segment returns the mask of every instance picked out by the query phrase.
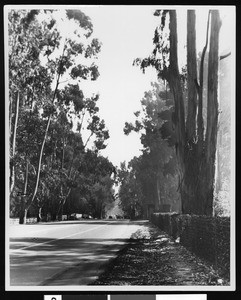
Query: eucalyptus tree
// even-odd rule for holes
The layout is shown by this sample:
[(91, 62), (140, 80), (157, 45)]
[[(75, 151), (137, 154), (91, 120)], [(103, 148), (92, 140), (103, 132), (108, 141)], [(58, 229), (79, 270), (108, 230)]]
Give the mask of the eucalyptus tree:
[(115, 176), (116, 172), (115, 168), (111, 162), (106, 158), (102, 156), (96, 151), (87, 150), (84, 155), (83, 159), (83, 163), (79, 166), (79, 176), (77, 181), (78, 185), (77, 189), (78, 189), (81, 196), (86, 198), (88, 205), (89, 213), (91, 213), (93, 217), (99, 218), (103, 217), (105, 213), (105, 209), (107, 205), (115, 200), (114, 195), (114, 191), (113, 186), (115, 182)]
[[(128, 135), (132, 131), (140, 133), (140, 137), (143, 147), (141, 156), (130, 162), (136, 173), (136, 178), (141, 185), (144, 198), (142, 206), (145, 207), (145, 214), (147, 214), (148, 206), (153, 206), (157, 210), (161, 210), (165, 204), (173, 204), (178, 198), (178, 192), (174, 193), (172, 199), (168, 196), (171, 190), (178, 190), (178, 184), (176, 187), (171, 184), (163, 185), (169, 174), (168, 180), (171, 182), (175, 182), (177, 163), (174, 149), (175, 141), (175, 133), (172, 126), (173, 101), (169, 89), (162, 80), (157, 83), (152, 83), (152, 90), (146, 92), (141, 102), (142, 106), (142, 111), (136, 112), (134, 114), (136, 118), (135, 123), (125, 123), (124, 133)], [(177, 203), (173, 207), (176, 211), (178, 208)]]
[[(208, 14), (208, 19), (206, 33), (206, 42), (203, 48), (199, 70), (197, 70), (196, 39), (196, 17), (195, 10), (187, 10), (187, 110), (185, 110), (184, 96), (182, 86), (182, 79), (179, 71), (178, 58), (178, 53), (177, 14), (176, 10), (158, 10), (154, 14), (160, 18), (160, 25), (155, 31), (153, 42), (154, 42), (154, 49), (151, 55), (143, 60), (137, 58), (135, 61), (143, 70), (149, 66), (155, 67), (157, 71), (158, 77), (167, 81), (173, 94), (175, 111), (172, 118), (176, 134), (176, 153), (178, 161), (179, 179), (179, 184), (182, 201), (182, 212), (208, 215), (212, 215), (213, 211), (213, 199), (215, 164), (215, 158), (217, 138), (218, 110), (218, 101), (217, 97), (218, 85), (219, 44), (219, 33), (221, 25), (219, 10), (210, 10)], [(207, 118), (204, 123), (203, 111), (204, 69), (204, 60), (209, 45), (208, 63), (207, 94)], [(167, 25), (169, 30), (168, 39), (165, 38)], [(204, 129), (204, 124), (206, 124), (206, 132)]]
[[(45, 52), (47, 46), (50, 54), (58, 46), (59, 40), (59, 35), (57, 31), (53, 29), (54, 21), (39, 23), (36, 18), (40, 10), (33, 10), (29, 11), (23, 10), (10, 10), (8, 14), (8, 47), (9, 93), (9, 122), (10, 144), (10, 192), (13, 192), (15, 181), (15, 157), (17, 153), (17, 149), (16, 140), (18, 131), (17, 131), (19, 119), (25, 119), (37, 107), (39, 108), (46, 100), (48, 96), (52, 79), (51, 73), (41, 65), (39, 56), (41, 52)], [(28, 163), (28, 158), (25, 159)]]
[(132, 166), (132, 162), (139, 159), (135, 156), (132, 161), (128, 165), (124, 162), (121, 163), (119, 168), (117, 172), (117, 177), (120, 185), (118, 193), (119, 203), (120, 207), (124, 213), (124, 215), (132, 219), (138, 216), (142, 216), (143, 201), (143, 197), (142, 188), (139, 182), (136, 177), (136, 170)]
[[(36, 197), (38, 190), (41, 172), (43, 165), (43, 160), (46, 142), (50, 139), (49, 132), (51, 124), (61, 111), (59, 95), (66, 90), (62, 84), (69, 81), (76, 82), (69, 85), (69, 90), (79, 82), (89, 79), (93, 80), (97, 79), (99, 75), (98, 68), (95, 63), (95, 59), (102, 46), (97, 39), (89, 40), (94, 28), (89, 18), (79, 10), (9, 10), (9, 75), (10, 109), (11, 155), (13, 159), (16, 154), (16, 139), (20, 105), (31, 113), (37, 106), (43, 127), (41, 142), (38, 143), (37, 160), (35, 167), (35, 177), (33, 187), (28, 190), (27, 183), (22, 195), (22, 210), (20, 214), (20, 223), (25, 223), (28, 210), (34, 201)], [(80, 89), (71, 90), (72, 98), (71, 100), (78, 115), (80, 108), (74, 99), (78, 101), (83, 97), (83, 93)], [(12, 191), (14, 184), (14, 160), (11, 160), (11, 178), (10, 186)], [(104, 127), (103, 123), (95, 121), (97, 127)], [(65, 104), (65, 111), (68, 116), (69, 108)], [(103, 137), (103, 136), (97, 128), (96, 133)], [(29, 169), (29, 165), (26, 165), (26, 176)], [(87, 61), (86, 65), (83, 60)], [(62, 102), (67, 101), (65, 98)], [(14, 119), (14, 127), (12, 125)], [(102, 147), (104, 143), (102, 139)]]
[[(53, 215), (61, 218), (66, 201), (72, 190), (77, 184), (78, 177), (81, 171), (79, 170), (85, 156), (85, 153), (91, 141), (91, 137), (94, 137), (93, 150), (97, 152), (106, 147), (105, 142), (109, 137), (108, 131), (105, 127), (105, 122), (98, 115), (99, 110), (97, 103), (99, 96), (95, 95), (89, 98), (85, 98), (83, 92), (80, 90), (78, 85), (73, 85), (69, 84), (62, 90), (58, 91), (57, 97), (58, 103), (56, 104), (58, 108), (58, 113), (53, 120), (49, 135), (52, 140), (46, 142), (46, 146), (51, 154), (51, 160), (53, 163), (53, 156), (55, 164), (53, 168), (57, 169), (62, 178), (59, 188), (59, 205), (57, 205), (57, 211)], [(77, 118), (77, 132), (73, 132), (73, 124)], [(85, 132), (86, 140), (83, 139), (83, 132)]]

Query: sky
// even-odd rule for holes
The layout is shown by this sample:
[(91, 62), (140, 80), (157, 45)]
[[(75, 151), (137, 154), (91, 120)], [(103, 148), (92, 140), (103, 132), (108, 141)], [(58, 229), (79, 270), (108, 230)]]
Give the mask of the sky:
[(143, 96), (145, 91), (150, 89), (150, 81), (156, 81), (156, 74), (155, 70), (148, 70), (144, 75), (139, 68), (132, 66), (134, 58), (148, 56), (152, 49), (152, 38), (158, 22), (157, 18), (153, 17), (154, 9), (145, 9), (131, 7), (127, 9), (124, 7), (101, 7), (97, 9), (95, 8), (82, 9), (92, 20), (94, 28), (94, 34), (102, 43), (102, 48), (97, 63), (99, 67), (100, 76), (94, 84), (100, 94), (99, 104), (101, 117), (104, 118), (106, 125), (109, 130), (110, 137), (107, 148), (101, 154), (107, 156), (114, 165), (117, 165), (124, 160), (128, 162), (136, 155), (142, 154), (138, 150), (142, 148), (139, 135), (135, 133), (125, 136), (123, 130), (125, 122), (134, 121), (134, 112), (141, 109), (140, 101)]
[[(99, 104), (101, 117), (105, 120), (106, 125), (109, 130), (110, 136), (107, 148), (102, 151), (102, 155), (107, 156), (114, 165), (118, 165), (123, 161), (129, 162), (133, 157), (141, 154), (140, 150), (142, 146), (140, 142), (140, 136), (133, 132), (129, 136), (125, 136), (123, 130), (125, 122), (135, 121), (134, 112), (141, 109), (140, 100), (144, 97), (144, 92), (151, 89), (150, 81), (157, 81), (156, 73), (154, 69), (148, 68), (144, 75), (138, 67), (132, 65), (134, 59), (138, 57), (143, 58), (147, 57), (151, 52), (153, 48), (152, 40), (154, 35), (154, 31), (160, 21), (158, 17), (153, 16), (154, 10), (161, 7), (155, 6), (101, 6), (85, 7), (80, 6), (80, 9), (91, 18), (94, 30), (93, 35), (99, 39), (102, 43), (102, 48), (97, 61), (99, 68), (100, 76), (97, 81), (88, 85), (91, 91), (95, 90), (100, 93), (100, 97)], [(234, 11), (229, 8), (222, 9), (221, 14), (223, 22), (220, 34), (220, 50), (228, 53), (233, 42), (231, 31), (234, 27)], [(184, 46), (186, 41), (185, 32), (185, 15), (186, 7), (178, 7), (178, 32), (179, 44), (180, 58), (180, 65), (185, 63), (185, 50)], [(200, 7), (197, 11), (197, 49), (201, 51), (204, 45), (206, 30), (207, 13), (208, 8)]]

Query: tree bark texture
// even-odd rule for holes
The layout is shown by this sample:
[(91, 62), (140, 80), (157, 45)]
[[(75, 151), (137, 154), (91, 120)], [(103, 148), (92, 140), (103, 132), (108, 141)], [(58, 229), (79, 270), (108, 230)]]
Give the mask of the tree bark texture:
[(27, 220), (27, 217), (28, 209), (24, 209), (20, 211), (19, 224), (26, 224)]
[(197, 90), (196, 86), (197, 76), (197, 69), (196, 46), (196, 33), (195, 22), (196, 18), (194, 10), (188, 10), (187, 15), (187, 78), (188, 100), (188, 106), (186, 124), (186, 137), (184, 153), (184, 158), (183, 158), (185, 166), (183, 172), (182, 187), (181, 185), (182, 208), (184, 213), (190, 213), (196, 211), (197, 207), (196, 199), (196, 185), (198, 178), (199, 174), (198, 170), (200, 161), (197, 157), (197, 148), (196, 144), (197, 128)]
[(195, 25), (196, 19), (195, 10), (188, 10), (187, 15), (187, 72), (188, 76), (187, 78), (188, 100), (188, 108), (186, 125), (186, 129), (187, 139), (189, 143), (193, 143), (193, 139), (195, 139), (196, 135), (196, 125), (197, 103), (197, 91), (195, 83), (197, 79), (197, 70), (196, 47), (196, 30)]
[(28, 209), (26, 205), (27, 201), (27, 190), (28, 182), (29, 166), (29, 162), (27, 159), (26, 164), (25, 176), (24, 183), (24, 187), (23, 194), (21, 196), (21, 207), (19, 219), (19, 224), (26, 224), (27, 219), (27, 215)]
[(205, 162), (206, 166), (205, 171), (206, 187), (207, 191), (205, 207), (205, 213), (209, 215), (213, 213), (213, 193), (214, 189), (215, 169), (215, 162), (217, 139), (218, 115), (218, 77), (219, 55), (219, 33), (221, 25), (221, 22), (218, 10), (211, 10), (211, 22), (210, 45), (208, 65), (208, 88), (207, 111), (207, 119), (206, 142), (206, 153)]
[(41, 222), (42, 218), (42, 207), (39, 207), (38, 210), (37, 222)]
[(175, 123), (175, 129), (177, 138), (176, 145), (176, 152), (179, 169), (180, 174), (179, 175), (181, 181), (185, 172), (184, 159), (185, 135), (185, 115), (183, 95), (180, 76), (178, 68), (177, 42), (177, 24), (176, 11), (171, 9), (170, 14), (170, 64), (167, 76), (167, 79), (169, 83), (172, 94), (173, 94), (175, 107), (174, 115)]
[[(15, 110), (15, 118), (13, 131), (12, 142), (12, 151), (11, 155), (14, 159), (16, 148), (16, 141), (17, 127), (18, 123), (19, 109), (19, 105), (20, 99), (19, 90), (17, 93), (17, 98)], [(13, 162), (10, 166), (10, 193), (12, 193), (14, 187), (15, 181), (15, 169), (14, 164)], [(11, 135), (11, 130), (10, 133)]]
[(188, 92), (188, 106), (186, 124), (185, 123), (185, 116), (183, 95), (178, 67), (177, 50), (177, 30), (176, 13), (173, 9), (170, 13), (170, 62), (167, 79), (174, 98), (175, 109), (174, 116), (177, 140), (176, 145), (176, 151), (178, 163), (180, 183), (179, 184), (182, 202), (182, 212), (188, 214), (212, 215), (213, 211), (213, 195), (215, 171), (215, 160), (217, 137), (218, 105), (217, 93), (218, 89), (218, 66), (219, 56), (218, 51), (220, 22), (219, 13), (216, 9), (210, 12), (211, 20), (210, 48), (209, 53), (208, 78), (208, 106), (206, 138), (203, 142), (203, 116), (202, 112), (203, 70), (203, 63), (208, 43), (209, 23), (208, 17), (206, 44), (203, 51), (200, 72), (200, 85), (198, 85), (197, 76), (196, 42), (195, 15), (195, 11), (189, 10), (187, 16), (187, 68), (188, 78), (187, 82)]
[(205, 45), (202, 52), (200, 66), (199, 75), (199, 79), (198, 94), (198, 109), (197, 124), (197, 128), (198, 148), (198, 155), (200, 156), (203, 150), (204, 144), (203, 145), (204, 137), (204, 130), (203, 111), (203, 92), (204, 72), (204, 66), (205, 56), (208, 45), (209, 28), (210, 18), (210, 11), (208, 14), (207, 28), (206, 31), (206, 40)]

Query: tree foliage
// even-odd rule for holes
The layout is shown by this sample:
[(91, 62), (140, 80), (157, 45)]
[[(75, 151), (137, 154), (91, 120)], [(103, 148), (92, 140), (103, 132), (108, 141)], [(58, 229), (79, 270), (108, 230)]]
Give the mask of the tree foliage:
[[(9, 107), (10, 157), (10, 197), (11, 215), (19, 216), (21, 224), (25, 222), (28, 214), (36, 214), (40, 220), (43, 215), (51, 214), (53, 220), (63, 214), (66, 203), (76, 189), (80, 190), (80, 182), (84, 172), (85, 159), (88, 159), (89, 151), (93, 154), (96, 164), (100, 163), (103, 159), (98, 152), (106, 147), (105, 141), (110, 137), (104, 121), (98, 115), (99, 109), (97, 103), (99, 96), (94, 94), (90, 97), (85, 97), (84, 92), (81, 88), (81, 80), (96, 80), (99, 75), (98, 68), (95, 62), (102, 45), (97, 38), (91, 39), (93, 28), (90, 18), (78, 10), (26, 10), (10, 9), (8, 16), (9, 68)], [(95, 186), (87, 185), (93, 197), (88, 197), (88, 203), (95, 200), (94, 193), (102, 193), (102, 204), (98, 211), (98, 217), (103, 214), (105, 201), (110, 201), (112, 193), (111, 187), (112, 183), (109, 162), (102, 166), (102, 173), (107, 172), (102, 176), (94, 176), (94, 169), (88, 173), (95, 177)], [(92, 142), (92, 150), (87, 149)], [(87, 138), (83, 141), (84, 131)], [(63, 31), (63, 23), (67, 30)]]
[[(124, 170), (120, 173), (126, 174), (126, 178), (129, 178), (130, 190), (136, 190), (136, 192), (131, 192), (128, 194), (125, 190), (125, 185), (121, 184), (119, 196), (122, 204), (128, 202), (128, 197), (130, 203), (137, 203), (141, 206), (142, 213), (146, 218), (149, 214), (149, 208), (152, 207), (157, 211), (162, 211), (166, 204), (172, 206), (172, 210), (180, 211), (178, 206), (179, 196), (177, 190), (176, 176), (177, 164), (174, 150), (175, 138), (175, 133), (172, 126), (173, 102), (170, 92), (162, 80), (157, 83), (152, 83), (152, 90), (145, 92), (144, 98), (141, 100), (142, 108), (142, 112), (139, 111), (134, 113), (136, 118), (135, 122), (131, 123), (125, 122), (124, 133), (128, 135), (132, 131), (140, 133), (141, 142), (143, 146), (142, 155), (131, 160), (125, 173)], [(132, 194), (139, 195), (137, 201)]]

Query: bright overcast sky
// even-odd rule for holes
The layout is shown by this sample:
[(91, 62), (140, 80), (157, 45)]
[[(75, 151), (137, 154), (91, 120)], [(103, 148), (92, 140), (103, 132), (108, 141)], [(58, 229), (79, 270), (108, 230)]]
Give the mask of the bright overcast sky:
[(144, 57), (150, 54), (152, 47), (152, 40), (155, 29), (158, 23), (158, 19), (153, 16), (154, 8), (111, 6), (111, 7), (85, 8), (82, 9), (92, 20), (94, 27), (94, 34), (102, 43), (102, 49), (97, 63), (99, 67), (100, 75), (96, 83), (93, 83), (100, 92), (100, 97), (99, 104), (101, 117), (103, 117), (110, 134), (110, 138), (108, 141), (108, 147), (101, 153), (110, 159), (115, 166), (124, 160), (128, 161), (135, 155), (140, 155), (139, 151), (142, 147), (138, 134), (132, 132), (129, 136), (125, 136), (123, 130), (125, 122), (134, 120), (134, 112), (141, 109), (140, 101), (143, 96), (145, 91), (150, 89), (150, 82), (156, 80), (156, 74), (154, 70), (148, 70), (145, 75), (141, 72), (139, 68), (132, 66), (133, 60), (138, 57)]

